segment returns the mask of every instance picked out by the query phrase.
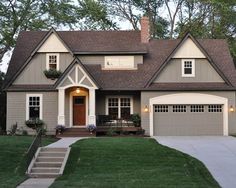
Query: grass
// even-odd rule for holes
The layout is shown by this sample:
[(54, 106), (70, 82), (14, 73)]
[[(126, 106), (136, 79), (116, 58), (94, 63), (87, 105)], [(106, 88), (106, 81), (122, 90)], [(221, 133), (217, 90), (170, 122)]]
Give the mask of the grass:
[[(24, 155), (29, 147), (32, 141), (33, 141), (33, 137), (31, 136), (0, 136), (0, 187), (3, 188), (15, 188), (17, 184), (21, 182), (25, 179), (26, 179), (25, 172), (27, 168), (25, 165), (25, 159)], [(43, 139), (43, 145), (46, 145), (50, 143), (55, 141), (55, 139), (50, 138), (47, 138)]]
[(77, 188), (75, 187), (84, 188), (144, 188), (148, 187), (152, 188), (157, 187), (165, 187), (169, 188), (178, 187), (182, 188), (189, 187), (194, 188), (201, 187), (205, 188), (212, 187), (219, 187), (218, 183), (214, 180), (209, 172), (201, 162), (187, 155), (159, 144), (154, 139), (144, 138), (126, 138), (96, 138), (81, 140), (74, 144), (73, 145), (63, 176), (59, 177), (50, 188)]

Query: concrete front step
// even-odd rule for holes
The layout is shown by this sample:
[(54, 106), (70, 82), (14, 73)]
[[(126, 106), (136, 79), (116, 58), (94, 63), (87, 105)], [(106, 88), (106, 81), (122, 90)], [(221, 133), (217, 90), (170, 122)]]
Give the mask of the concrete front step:
[(40, 152), (39, 155), (40, 156), (44, 156), (47, 157), (45, 156), (50, 157), (64, 157), (66, 154), (66, 152), (58, 152), (46, 151), (42, 151), (44, 152)]
[(45, 167), (34, 167), (31, 169), (31, 173), (59, 173), (60, 172), (60, 168), (50, 167), (51, 168)]
[(41, 148), (41, 152), (67, 152), (67, 148), (57, 148), (43, 147), (45, 148)]
[(61, 167), (62, 166), (62, 162), (35, 162), (33, 167)]
[(64, 158), (65, 157), (50, 157), (40, 156), (42, 157), (38, 156), (36, 160), (36, 162), (63, 162)]
[(28, 174), (29, 177), (34, 178), (55, 178), (60, 176), (60, 174), (58, 173), (32, 173)]

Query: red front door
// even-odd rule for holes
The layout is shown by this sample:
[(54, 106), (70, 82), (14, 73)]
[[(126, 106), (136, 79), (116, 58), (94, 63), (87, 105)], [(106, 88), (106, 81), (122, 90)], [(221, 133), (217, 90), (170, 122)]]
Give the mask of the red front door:
[(82, 126), (86, 124), (86, 111), (85, 96), (74, 96), (73, 99), (73, 125), (75, 126), (79, 126), (83, 125)]

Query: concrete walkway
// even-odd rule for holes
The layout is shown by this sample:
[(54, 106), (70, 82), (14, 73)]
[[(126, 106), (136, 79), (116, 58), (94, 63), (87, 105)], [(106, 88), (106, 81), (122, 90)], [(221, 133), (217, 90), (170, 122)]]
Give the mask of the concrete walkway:
[(161, 144), (178, 150), (188, 154), (198, 159), (203, 162), (208, 169), (219, 184), (224, 188), (236, 188), (236, 138), (227, 136), (201, 136), (183, 137), (179, 136), (179, 137), (156, 136), (155, 139)]
[[(29, 178), (18, 186), (17, 188), (48, 188), (55, 180), (55, 178)], [(84, 139), (86, 138), (82, 137), (69, 137), (65, 138), (62, 138), (56, 142), (53, 143), (45, 147), (54, 148), (67, 148), (74, 143), (79, 140)]]

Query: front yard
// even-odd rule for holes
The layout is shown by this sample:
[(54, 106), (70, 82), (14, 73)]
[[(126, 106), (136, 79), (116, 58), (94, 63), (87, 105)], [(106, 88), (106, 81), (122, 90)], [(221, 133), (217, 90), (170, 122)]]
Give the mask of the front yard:
[(191, 157), (182, 153), (156, 143), (155, 139), (143, 138), (95, 138), (82, 140), (74, 144), (72, 147), (71, 153), (63, 176), (57, 179), (51, 187), (52, 188), (66, 187), (95, 188), (101, 187), (102, 188), (112, 187), (117, 188), (130, 188), (161, 187), (192, 187), (219, 187), (218, 183), (214, 180), (202, 163)]
[[(24, 180), (26, 178), (25, 173), (26, 169), (25, 164), (25, 160), (24, 155), (27, 150), (29, 147), (33, 139), (33, 137), (29, 136), (0, 136), (0, 187), (5, 188), (15, 188), (17, 184)], [(43, 144), (46, 145), (50, 143), (55, 141), (54, 139), (50, 139), (46, 138), (48, 139), (43, 139)]]

